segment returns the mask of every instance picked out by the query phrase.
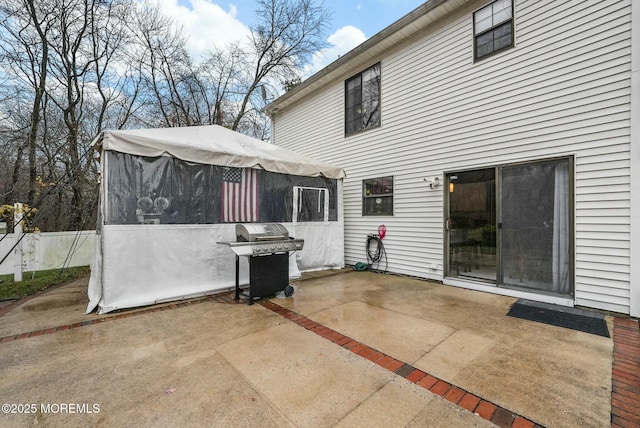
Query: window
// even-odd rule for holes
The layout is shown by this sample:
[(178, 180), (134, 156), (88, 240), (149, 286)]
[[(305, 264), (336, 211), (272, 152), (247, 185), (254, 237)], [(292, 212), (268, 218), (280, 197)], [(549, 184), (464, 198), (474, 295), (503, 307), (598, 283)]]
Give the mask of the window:
[(325, 222), (329, 221), (329, 198), (328, 189), (324, 188), (305, 187), (293, 186), (294, 199), (293, 222)]
[(513, 30), (513, 9), (512, 0), (497, 0), (474, 13), (474, 54), (476, 60), (486, 57), (503, 50), (512, 47), (514, 43)]
[(379, 63), (365, 70), (359, 74), (349, 79), (345, 83), (345, 134), (348, 135), (373, 127), (380, 126), (380, 102), (381, 80), (381, 66)]
[(393, 176), (364, 180), (363, 183), (363, 199), (362, 212), (363, 216), (388, 215), (393, 215)]

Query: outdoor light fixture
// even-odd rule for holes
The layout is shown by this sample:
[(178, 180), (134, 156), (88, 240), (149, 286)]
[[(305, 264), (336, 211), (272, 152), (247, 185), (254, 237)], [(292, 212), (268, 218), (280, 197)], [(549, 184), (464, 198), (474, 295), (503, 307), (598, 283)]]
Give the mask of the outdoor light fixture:
[(431, 190), (439, 186), (440, 182), (440, 178), (436, 176), (430, 179), (426, 178), (423, 180), (428, 183)]

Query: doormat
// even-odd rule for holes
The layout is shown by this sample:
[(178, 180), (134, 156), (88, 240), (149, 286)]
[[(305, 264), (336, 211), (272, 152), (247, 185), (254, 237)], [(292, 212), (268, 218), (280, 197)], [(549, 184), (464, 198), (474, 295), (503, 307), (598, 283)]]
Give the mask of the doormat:
[(548, 324), (610, 338), (607, 325), (603, 314), (580, 309), (549, 304), (520, 299), (511, 306), (507, 316)]

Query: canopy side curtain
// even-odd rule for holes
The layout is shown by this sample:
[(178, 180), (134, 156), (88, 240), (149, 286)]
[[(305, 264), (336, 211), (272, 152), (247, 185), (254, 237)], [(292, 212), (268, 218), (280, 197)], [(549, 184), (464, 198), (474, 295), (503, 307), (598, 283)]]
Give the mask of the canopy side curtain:
[(329, 221), (337, 221), (337, 180), (320, 177), (307, 177), (276, 173), (250, 168), (238, 168), (194, 163), (167, 156), (157, 157), (145, 157), (106, 150), (107, 161), (106, 212), (104, 224), (205, 224), (251, 222), (291, 222), (294, 205), (294, 187), (326, 189), (329, 193)]

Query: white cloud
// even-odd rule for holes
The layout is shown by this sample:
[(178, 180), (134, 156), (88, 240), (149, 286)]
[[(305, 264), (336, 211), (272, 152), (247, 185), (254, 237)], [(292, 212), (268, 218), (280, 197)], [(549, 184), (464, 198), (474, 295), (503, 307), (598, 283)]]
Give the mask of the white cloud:
[(331, 46), (313, 54), (312, 63), (304, 69), (305, 78), (317, 72), (331, 63), (347, 52), (364, 42), (367, 38), (362, 30), (352, 26), (344, 26), (328, 37), (327, 41)]
[(230, 5), (229, 10), (225, 10), (219, 5), (209, 0), (193, 0), (183, 1), (183, 3), (190, 3), (190, 7), (183, 6), (176, 0), (155, 0), (164, 14), (173, 18), (178, 25), (183, 27), (184, 34), (188, 36), (187, 48), (196, 60), (215, 45), (220, 48), (237, 41), (246, 41), (249, 33), (249, 28), (236, 18), (237, 9), (234, 5)]
[[(187, 49), (196, 61), (215, 45), (220, 48), (238, 41), (247, 42), (250, 32), (248, 27), (237, 19), (237, 8), (232, 3), (227, 11), (212, 0), (151, 0), (156, 2), (162, 12), (175, 20), (176, 24), (183, 27), (184, 34), (188, 37)], [(367, 39), (363, 31), (353, 26), (347, 25), (337, 30), (326, 39), (330, 46), (313, 55), (311, 63), (303, 69), (303, 78), (310, 76), (328, 65)]]

